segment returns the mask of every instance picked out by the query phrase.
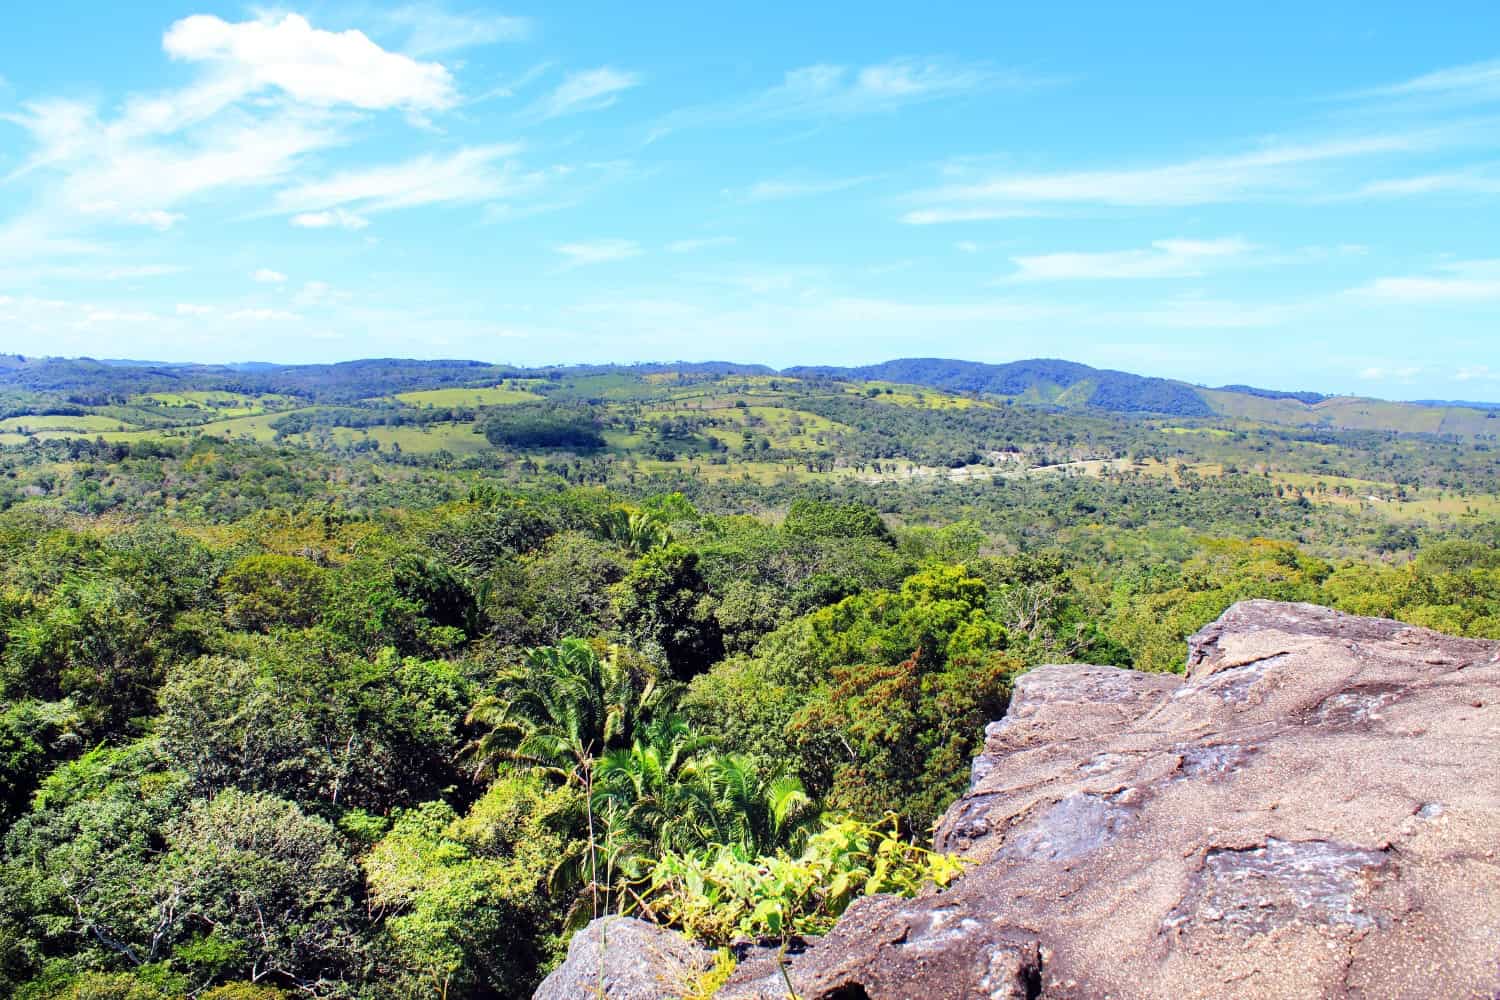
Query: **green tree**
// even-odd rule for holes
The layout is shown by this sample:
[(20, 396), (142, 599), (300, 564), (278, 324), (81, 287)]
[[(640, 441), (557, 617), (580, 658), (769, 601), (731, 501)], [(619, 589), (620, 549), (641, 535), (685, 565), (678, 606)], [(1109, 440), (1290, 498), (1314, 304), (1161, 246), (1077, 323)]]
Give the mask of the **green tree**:
[(274, 554), (261, 554), (240, 559), (224, 573), (219, 582), (219, 591), (224, 601), (226, 622), (231, 628), (268, 632), (278, 626), (304, 628), (314, 624), (323, 612), (326, 571), (304, 559)]
[(621, 629), (638, 649), (659, 655), (674, 677), (685, 680), (705, 670), (724, 655), (723, 639), (706, 583), (698, 569), (698, 554), (682, 545), (651, 550), (639, 560), (616, 589), (616, 610)]
[(662, 703), (665, 694), (648, 668), (619, 647), (601, 651), (587, 641), (569, 638), (558, 645), (528, 650), (524, 665), (500, 676), (495, 692), (479, 700), (470, 711), (467, 721), (486, 730), (464, 751), (477, 775), (494, 775), (507, 766), (541, 773), (563, 784), (580, 785), (590, 780), (593, 761), (611, 750), (625, 748)]

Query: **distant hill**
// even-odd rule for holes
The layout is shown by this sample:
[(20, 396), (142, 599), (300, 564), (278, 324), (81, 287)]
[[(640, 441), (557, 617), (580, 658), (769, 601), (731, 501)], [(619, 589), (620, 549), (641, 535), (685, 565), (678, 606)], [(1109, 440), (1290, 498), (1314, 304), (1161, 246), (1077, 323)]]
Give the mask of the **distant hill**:
[[(606, 375), (636, 378), (672, 373), (699, 379), (778, 375), (792, 378), (894, 383), (989, 397), (1047, 409), (1208, 419), (1220, 417), (1286, 426), (1468, 436), (1500, 433), (1500, 403), (1401, 402), (1264, 389), (1241, 384), (1212, 388), (1054, 359), (1033, 359), (997, 364), (938, 358), (906, 358), (865, 366), (798, 366), (779, 371), (769, 366), (718, 361), (556, 366), (525, 368), (464, 360), (364, 359), (333, 364), (282, 365), (260, 362), (209, 365), (0, 355), (0, 390), (43, 395), (60, 404), (101, 405), (144, 393), (198, 390), (282, 394), (310, 402), (340, 404), (412, 391), (493, 386), (502, 380), (518, 378), (554, 379)], [(22, 413), (22, 402), (13, 397), (3, 409)]]
[(1184, 416), (1212, 416), (1214, 411), (1193, 386), (1186, 383), (1110, 370), (1098, 369), (1078, 363), (1054, 359), (1023, 360), (999, 365), (937, 358), (912, 358), (859, 367), (803, 367), (786, 369), (785, 374), (797, 376), (813, 375), (870, 381), (886, 381), (923, 385), (954, 392), (976, 392), (1016, 398), (1020, 401), (1071, 408), (1090, 408), (1116, 412), (1145, 412)]

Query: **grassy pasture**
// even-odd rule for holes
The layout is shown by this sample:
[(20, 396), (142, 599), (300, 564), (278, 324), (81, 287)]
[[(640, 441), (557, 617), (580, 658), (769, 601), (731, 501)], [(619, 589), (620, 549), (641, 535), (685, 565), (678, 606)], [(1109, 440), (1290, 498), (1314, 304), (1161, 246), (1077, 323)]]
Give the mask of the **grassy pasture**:
[(451, 388), (415, 391), (397, 394), (394, 398), (407, 405), (433, 407), (490, 406), (540, 401), (545, 397), (529, 391), (514, 389), (506, 386)]

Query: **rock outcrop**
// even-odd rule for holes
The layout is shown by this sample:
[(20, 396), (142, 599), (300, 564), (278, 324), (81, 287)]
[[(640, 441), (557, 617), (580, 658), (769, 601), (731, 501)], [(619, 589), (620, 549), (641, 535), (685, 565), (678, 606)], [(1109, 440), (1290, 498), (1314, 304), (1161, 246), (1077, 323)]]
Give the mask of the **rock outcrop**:
[(713, 954), (675, 932), (640, 920), (618, 917), (602, 917), (591, 922), (570, 940), (566, 961), (551, 973), (533, 995), (533, 1000), (676, 1000), (691, 990), (713, 963)]
[[(1079, 665), (1041, 667), (1020, 678), (1007, 716), (989, 727), (970, 791), (954, 803), (936, 830), (936, 847), (969, 859), (974, 867), (947, 892), (907, 900), (879, 896), (856, 904), (829, 935), (784, 964), (800, 1000), (957, 1000), (971, 998), (1363, 998), (1500, 996), (1500, 643), (1455, 638), (1394, 622), (1349, 616), (1315, 606), (1253, 601), (1237, 605), (1191, 639), (1185, 678)], [(785, 1000), (783, 970), (748, 960), (718, 995), (725, 1000)]]

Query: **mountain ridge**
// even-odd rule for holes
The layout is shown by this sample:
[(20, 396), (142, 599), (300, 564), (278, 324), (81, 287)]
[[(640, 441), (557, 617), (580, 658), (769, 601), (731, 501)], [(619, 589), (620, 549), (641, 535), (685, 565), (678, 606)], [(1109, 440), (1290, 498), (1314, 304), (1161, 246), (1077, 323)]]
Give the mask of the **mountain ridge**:
[(0, 355), (0, 390), (8, 388), (38, 393), (68, 393), (85, 383), (96, 392), (104, 381), (122, 392), (161, 391), (180, 388), (287, 393), (319, 401), (345, 401), (359, 397), (373, 380), (389, 391), (474, 386), (489, 380), (611, 374), (643, 376), (673, 373), (711, 377), (749, 376), (896, 383), (962, 394), (975, 394), (1054, 409), (1191, 418), (1229, 417), (1292, 425), (1439, 433), (1493, 433), (1490, 421), (1500, 403), (1425, 400), (1401, 401), (1306, 391), (1272, 390), (1239, 383), (1215, 387), (1048, 357), (997, 363), (933, 357), (911, 357), (858, 366), (802, 365), (779, 369), (763, 364), (717, 361), (521, 366), (460, 359), (367, 358), (333, 363), (301, 364), (246, 362), (208, 364)]

